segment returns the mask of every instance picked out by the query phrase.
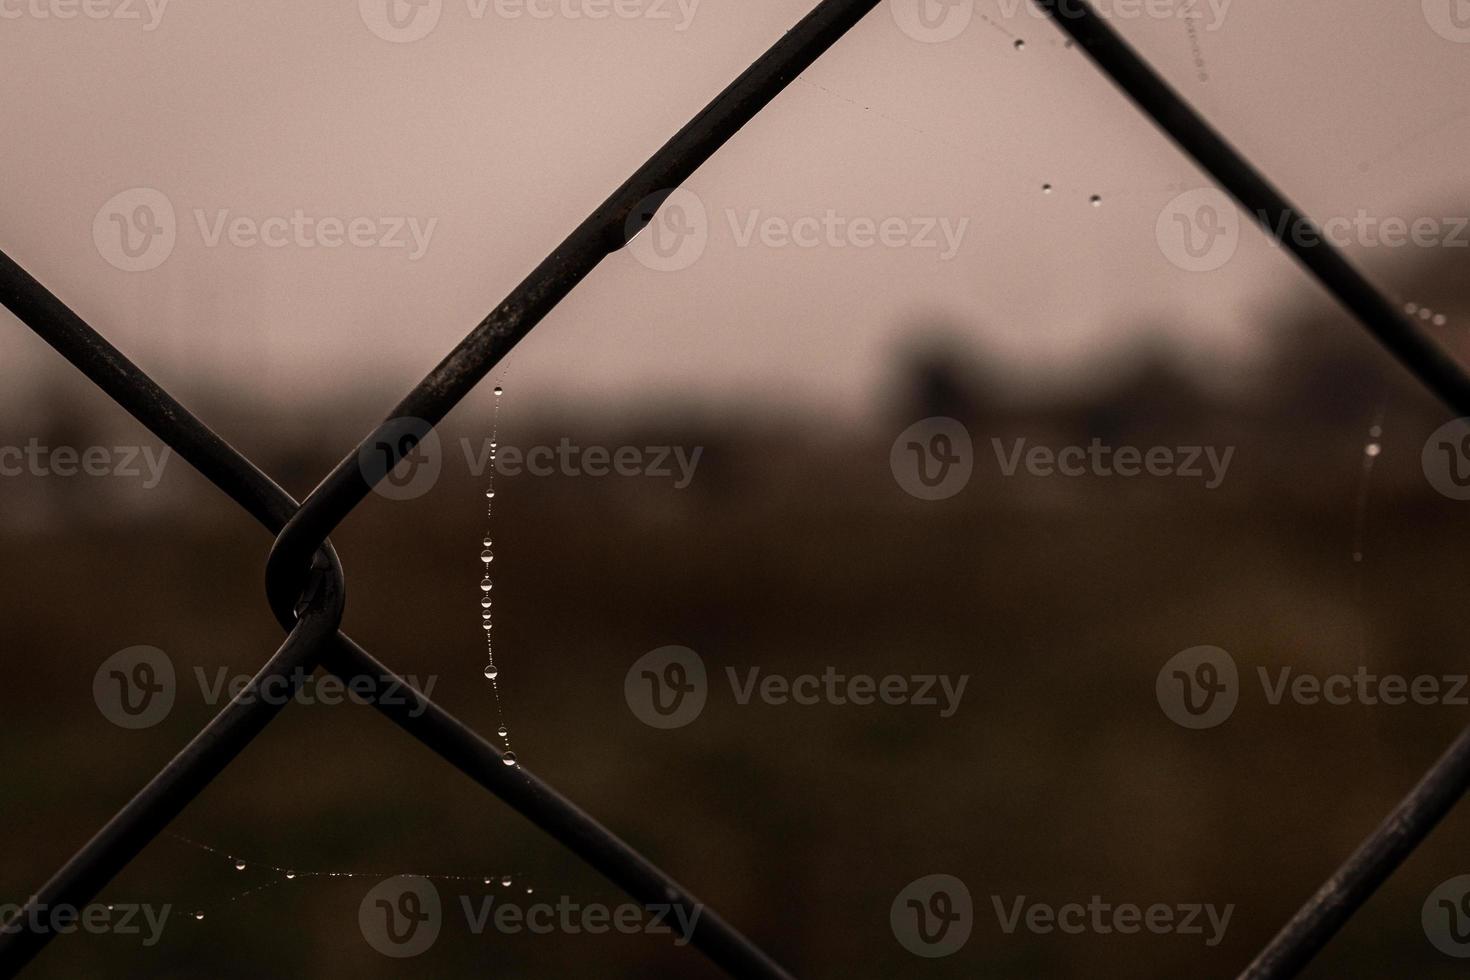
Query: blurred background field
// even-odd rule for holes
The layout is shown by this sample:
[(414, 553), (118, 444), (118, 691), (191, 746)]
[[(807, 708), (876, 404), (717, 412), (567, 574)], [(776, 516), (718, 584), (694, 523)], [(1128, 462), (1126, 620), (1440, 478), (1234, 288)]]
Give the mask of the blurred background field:
[[(1158, 222), (1180, 196), (1210, 183), (1029, 5), (979, 0), (966, 33), (940, 45), (907, 37), (883, 3), (687, 182), (710, 210), (712, 235), (698, 263), (669, 274), (613, 254), (498, 369), (501, 443), (703, 448), (687, 490), (666, 479), (508, 476), (497, 481), (496, 633), (504, 712), (519, 759), (676, 877), (802, 978), (1231, 978), (1406, 792), (1470, 718), (1464, 707), (1268, 705), (1255, 672), (1464, 674), (1467, 508), (1427, 484), (1420, 450), (1448, 416), (1262, 234), (1248, 227), (1226, 265), (1194, 274), (1171, 262)], [(158, 26), (21, 16), (0, 32), (0, 246), (298, 498), (652, 150), (812, 7), (814, 0), (707, 0), (684, 31), (654, 20), (472, 19), (457, 3), (422, 41), (392, 45), (365, 26), (360, 4), (172, 3)], [(26, 976), (71, 977), (715, 977), (699, 953), (650, 935), (472, 935), (454, 913), (466, 883), (440, 885), (452, 919), (424, 956), (391, 961), (363, 941), (357, 911), (369, 886), (394, 873), (511, 876), (542, 899), (618, 905), (623, 895), (546, 836), (364, 706), (291, 706), (175, 823), (176, 834), (246, 860), (246, 867), (167, 835), (107, 888), (101, 901), (169, 903), (175, 911), (155, 948), (123, 936), (61, 936)], [(252, 674), (282, 640), (261, 588), (270, 536), (175, 457), (155, 489), (125, 478), (0, 477), (0, 843), (0, 903), (23, 900), (211, 717), (191, 674)], [(1424, 5), (1237, 2), (1214, 31), (1171, 15), (1118, 23), (1128, 40), (1276, 184), (1316, 218), (1464, 216), (1470, 60)], [(444, 470), (433, 491), (409, 502), (370, 497), (333, 536), (348, 576), (347, 632), (483, 733), (497, 726), (477, 616), (484, 492), (458, 447), (489, 438), (493, 401), (487, 381), (443, 425)], [(1303, 974), (1316, 980), (1463, 976), (1424, 936), (1419, 913), (1433, 887), (1470, 869), (1470, 811), (1460, 807)], [(0, 315), (0, 447), (152, 444), (149, 436), (6, 313)], [(724, 668), (770, 672), (970, 675), (958, 713), (923, 707), (737, 705)], [(990, 441), (1088, 445), (1234, 448), (1226, 480), (1003, 477)], [(212, 247), (195, 232), (193, 214), (261, 217), (416, 216), (438, 229), (419, 260), (389, 249)], [(1196, 936), (1005, 934), (990, 902), (1233, 904), (1223, 943)], [(1431, 310), (1421, 325), (1463, 359), (1470, 353), (1467, 249), (1368, 247), (1345, 250), (1395, 302)], [(826, 215), (966, 222), (960, 250), (742, 247), (726, 222)], [(142, 732), (115, 728), (92, 701), (93, 673), (114, 652), (145, 643), (168, 653), (184, 681), (168, 720)], [(1154, 680), (1170, 656), (1205, 643), (1231, 652), (1245, 685), (1236, 713), (1220, 728), (1186, 732), (1159, 710)], [(701, 654), (714, 686), (700, 719), (674, 732), (644, 726), (624, 703), (624, 675), (639, 656), (674, 643)], [(977, 905), (969, 944), (947, 959), (918, 960), (890, 932), (889, 905), (908, 882), (938, 872), (965, 880)], [(957, 497), (923, 503), (894, 482), (889, 449), (905, 427), (934, 414), (963, 421), (978, 453), (973, 480)], [(158, 269), (130, 274), (108, 263), (94, 232), (112, 198), (150, 188), (178, 210), (177, 246)], [(365, 876), (280, 881), (265, 866)]]
[[(1085, 385), (1039, 393), (973, 355), (953, 323), (919, 323), (862, 420), (831, 420), (760, 397), (663, 401), (606, 415), (538, 401), (509, 382), (498, 430), (502, 444), (677, 445), (705, 450), (687, 490), (650, 478), (499, 477), (496, 614), (505, 713), (520, 760), (671, 872), (802, 977), (1230, 977), (1395, 803), (1468, 719), (1464, 708), (1267, 705), (1254, 670), (1464, 674), (1465, 510), (1425, 482), (1419, 450), (1447, 415), (1342, 316), (1311, 296), (1259, 324), (1260, 356), (1224, 376), (1162, 341), (1113, 359)], [(357, 930), (357, 903), (376, 878), (296, 881), (235, 898), (272, 878), (248, 862), (315, 871), (513, 875), (542, 898), (618, 904), (623, 896), (547, 837), (363, 706), (291, 706), (174, 826), (178, 833), (248, 859), (246, 871), (171, 837), (160, 839), (103, 894), (104, 901), (171, 902), (178, 916), (152, 950), (117, 936), (63, 936), (35, 963), (31, 976), (715, 976), (700, 954), (648, 936), (472, 935), (454, 917), (430, 953), (401, 963), (374, 953)], [(121, 479), (6, 478), (2, 487), (6, 762), (0, 773), (0, 897), (23, 899), (210, 716), (188, 681), (163, 725), (130, 733), (109, 725), (91, 699), (92, 672), (111, 653), (139, 643), (163, 648), (181, 670), (253, 672), (281, 640), (261, 594), (268, 535), (176, 458), (155, 491)], [(445, 472), (432, 492), (411, 502), (370, 498), (333, 537), (348, 571), (347, 631), (401, 673), (436, 677), (435, 698), (486, 733), (496, 726), (475, 616), (483, 497), (458, 448), (489, 436), (483, 401), (444, 425)], [(1423, 937), (1419, 907), (1439, 881), (1469, 871), (1470, 815), (1461, 807), (1408, 862), (1305, 975), (1326, 978), (1461, 975)], [(300, 407), (255, 404), (242, 392), (200, 392), (185, 400), (299, 497), (400, 391), (351, 389)], [(1041, 443), (1236, 447), (1224, 485), (1208, 491), (1197, 480), (1002, 477), (988, 446), (991, 437)], [(1235, 904), (1225, 941), (1208, 949), (1199, 937), (1007, 935), (997, 926), (990, 899)], [(970, 674), (960, 711), (945, 720), (932, 708), (738, 705), (723, 680), (725, 666), (789, 673)], [(61, 362), (31, 380), (45, 392), (7, 415), (0, 443), (104, 446), (150, 439)], [(976, 476), (958, 497), (928, 504), (905, 495), (888, 471), (888, 445), (912, 420), (940, 413), (962, 419), (976, 440)], [(959, 875), (977, 899), (975, 934), (957, 956), (922, 962), (898, 946), (888, 928), (889, 902), (908, 881), (931, 872)], [(1231, 651), (1245, 680), (1239, 709), (1223, 727), (1195, 733), (1173, 726), (1154, 701), (1155, 673), (1174, 652), (1203, 643)], [(623, 676), (637, 657), (667, 643), (695, 648), (712, 671), (711, 701), (695, 724), (668, 733), (643, 726), (623, 702)], [(1462, 263), (1417, 273), (1451, 319), (1438, 333), (1452, 347), (1470, 322)], [(1363, 449), (1380, 418), (1382, 452), (1365, 489)], [(39, 349), (39, 342), (11, 323), (5, 344)]]

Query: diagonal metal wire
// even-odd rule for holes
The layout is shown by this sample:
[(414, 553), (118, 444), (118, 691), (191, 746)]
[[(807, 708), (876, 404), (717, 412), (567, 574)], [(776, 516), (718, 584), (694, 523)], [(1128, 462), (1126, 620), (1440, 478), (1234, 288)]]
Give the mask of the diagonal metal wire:
[(274, 607), (281, 609), (297, 595), (312, 554), (385, 472), (382, 467), (365, 474), (358, 454), (366, 449), (389, 451), (388, 468), (410, 452), (421, 434), (421, 423), (436, 424), (525, 336), (609, 254), (620, 249), (650, 222), (663, 201), (736, 132), (875, 6), (879, 0), (825, 0), (661, 148), (579, 226), (415, 388), (398, 405), (376, 431), (348, 454), (307, 498), (277, 540), (267, 563), (267, 583)]
[[(267, 593), (290, 636), (252, 684), (319, 660), (341, 675), (357, 670), (386, 684), (405, 685), (337, 629), (343, 601), (343, 576), (325, 538), (370, 490), (374, 479), (357, 465), (358, 453), (346, 457), (300, 506), (159, 388), (8, 258), (0, 254), (0, 300), (114, 398), (278, 535), (268, 563)], [(435, 424), (606, 255), (620, 248), (648, 222), (668, 194), (873, 7), (878, 0), (826, 0), (645, 164), (559, 247), (418, 386), (362, 445), (387, 446), (395, 463), (423, 433), (401, 429), (404, 417)], [(523, 769), (505, 767), (498, 750), (415, 691), (416, 704), (398, 706), (372, 701), (391, 719), (543, 827), (637, 898), (693, 904), (692, 897), (625, 845)], [(1434, 826), (1470, 782), (1470, 738), (1467, 731), (1382, 825), (1246, 971), (1249, 978), (1294, 975)], [(275, 711), (260, 699), (233, 702), (42, 890), (41, 895), (76, 903), (87, 900), (177, 814), (268, 722)], [(1271, 231), (1313, 225), (1174, 92), (1081, 0), (1036, 0), (1132, 99)], [(1317, 246), (1293, 236), (1282, 243), (1413, 372), (1457, 410), (1470, 414), (1470, 379), (1322, 238)], [(735, 975), (783, 976), (779, 967), (716, 916), (704, 914), (693, 943)], [(11, 975), (37, 953), (50, 936), (24, 931), (0, 938), (0, 971)]]
[[(1461, 365), (1414, 325), (1339, 252), (1311, 219), (1292, 204), (1149, 66), (1085, 0), (1035, 0), (1123, 92), (1295, 256), (1297, 260), (1411, 372), (1460, 415), (1470, 415), (1470, 377)], [(1241, 975), (1241, 980), (1280, 980), (1297, 975), (1455, 805), (1470, 785), (1470, 731), (1468, 727), (1390, 814), (1291, 919)], [(1315, 235), (1289, 235), (1287, 229), (1310, 228)]]
[[(270, 529), (283, 533), (298, 528), (285, 549), (279, 536), (267, 568), (267, 598), (292, 637), (256, 680), (251, 691), (277, 672), (324, 658), (331, 669), (391, 678), (386, 669), (337, 629), (345, 586), (325, 537), (372, 487), (350, 455), (307, 500), (317, 502), (304, 522), (293, 500), (135, 367), (7, 256), (0, 255), (0, 301)], [(650, 159), (455, 350), (395, 412), (435, 424), (606, 255), (622, 247), (649, 221), (666, 196), (876, 5), (877, 0), (824, 0)], [(83, 904), (145, 846), (268, 722), (277, 708), (242, 693), (43, 888), (0, 940), (0, 973), (13, 975), (43, 948), (51, 934), (30, 929), (29, 907), (43, 903)], [(539, 824), (637, 898), (695, 908), (696, 902), (684, 889), (521, 767), (506, 767), (499, 751), (415, 691), (416, 705), (397, 706), (372, 699), (390, 718)], [(779, 966), (715, 914), (699, 915), (692, 942), (729, 972), (741, 976), (786, 976)], [(393, 439), (388, 444), (401, 458), (416, 442)], [(300, 543), (320, 531), (321, 540), (300, 552)], [(324, 604), (326, 619), (315, 616), (313, 602)]]
[[(523, 766), (506, 767), (501, 752), (371, 656), (343, 633), (296, 642), (293, 636), (247, 689), (259, 690), (268, 676), (296, 677), (295, 664), (309, 671), (318, 661), (348, 682), (355, 682), (378, 711), (518, 811), (639, 901), (700, 909), (691, 943), (734, 976), (787, 977), (786, 972), (716, 913)], [(168, 394), (5, 254), (0, 252), (0, 302), (149, 429), (269, 529), (277, 533), (297, 505), (291, 497)], [(0, 976), (13, 976), (41, 950), (53, 934), (29, 930), (28, 908), (85, 904), (190, 802), (273, 717), (284, 698), (250, 697), (243, 692), (31, 899), (12, 927), (18, 931), (0, 935)], [(301, 627), (340, 618), (341, 592), (336, 575), (324, 574), (324, 583), (336, 593), (322, 604), (324, 618), (303, 616)], [(400, 697), (379, 697), (386, 690)]]

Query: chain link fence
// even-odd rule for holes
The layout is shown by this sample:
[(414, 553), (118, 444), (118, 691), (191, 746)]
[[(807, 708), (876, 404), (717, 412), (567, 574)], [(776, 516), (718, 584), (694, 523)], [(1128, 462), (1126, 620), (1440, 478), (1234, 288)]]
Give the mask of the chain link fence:
[[(266, 687), (291, 690), (319, 665), (348, 681), (393, 722), (532, 821), (638, 901), (697, 913), (690, 942), (732, 976), (788, 977), (780, 965), (692, 894), (559, 793), (391, 671), (340, 630), (346, 578), (328, 536), (383, 478), (605, 257), (621, 249), (648, 225), (669, 195), (790, 83), (877, 5), (878, 0), (824, 0), (616, 190), (439, 364), (305, 499), (299, 503), (165, 391), (12, 259), (0, 252), (0, 303), (275, 535), (265, 577), (268, 599), (288, 638), (245, 688), (40, 889), (0, 935), (0, 975), (15, 976), (42, 950), (53, 934), (31, 927), (30, 908), (87, 903), (133, 859), (263, 730), (287, 698), (258, 697)], [(1272, 229), (1316, 227), (1152, 70), (1085, 0), (1034, 0), (1127, 96), (1271, 233), (1403, 364), (1458, 413), (1470, 416), (1470, 378), (1320, 235), (1281, 237)], [(1432, 830), (1470, 785), (1470, 734), (1467, 729), (1381, 824), (1240, 975), (1255, 980), (1295, 976)]]

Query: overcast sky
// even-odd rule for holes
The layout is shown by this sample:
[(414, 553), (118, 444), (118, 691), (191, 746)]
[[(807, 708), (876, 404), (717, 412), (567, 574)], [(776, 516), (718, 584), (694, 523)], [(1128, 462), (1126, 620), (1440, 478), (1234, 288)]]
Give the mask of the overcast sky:
[[(291, 398), (326, 367), (326, 385), (371, 381), (391, 401), (414, 383), (636, 166), (809, 9), (811, 0), (430, 0), (230, 3), (196, 0), (86, 0), (89, 18), (78, 0), (0, 0), (0, 245), (164, 383), (206, 378), (253, 400)], [(962, 0), (917, 19), (914, 0), (887, 0), (688, 182), (696, 202), (659, 225), (667, 232), (705, 215), (694, 252), (614, 254), (511, 357), (509, 384), (533, 402), (581, 401), (614, 407), (650, 395), (765, 398), (851, 414), (870, 404), (916, 322), (948, 322), (978, 352), (1001, 360), (1029, 385), (1080, 375), (1146, 330), (1168, 330), (1210, 358), (1247, 352), (1272, 311), (1314, 292), (1287, 258), (1249, 229), (1219, 267), (1194, 272), (1168, 242), (1171, 201), (1209, 183), (1022, 0)], [(1286, 192), (1319, 218), (1451, 219), (1470, 210), (1464, 164), (1470, 144), (1470, 5), (1458, 0), (1347, 4), (1325, 0), (1200, 0), (1192, 22), (1165, 4), (1108, 4), (1115, 25)], [(1423, 246), (1383, 247), (1354, 232), (1350, 252), (1391, 290)], [(39, 347), (6, 313), (0, 345), (12, 381)]]

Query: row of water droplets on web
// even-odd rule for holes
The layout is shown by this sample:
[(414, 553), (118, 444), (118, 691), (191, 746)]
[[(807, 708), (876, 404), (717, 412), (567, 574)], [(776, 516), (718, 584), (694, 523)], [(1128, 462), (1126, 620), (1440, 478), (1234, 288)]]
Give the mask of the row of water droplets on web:
[[(489, 471), (486, 492), (486, 528), (481, 544), (480, 562), (482, 575), (479, 588), (480, 630), (486, 641), (487, 664), (483, 674), (491, 683), (496, 705), (498, 722), (497, 733), (506, 748), (501, 758), (506, 766), (515, 766), (518, 760), (510, 748), (509, 736), (498, 688), (499, 670), (495, 662), (493, 635), (493, 584), (491, 572), (495, 557), (494, 553), (493, 524), (495, 498), (495, 463), (498, 453), (498, 424), (504, 397), (504, 388), (498, 383), (493, 390), (494, 400), (490, 438)], [(269, 879), (228, 897), (220, 905), (231, 905), (292, 882), (316, 879), (342, 879), (365, 878), (381, 880), (406, 875), (399, 872), (297, 870), (245, 858), (222, 849), (175, 833), (170, 835), (174, 840), (220, 859), (237, 872), (265, 873)], [(504, 888), (510, 888), (515, 880), (511, 875), (416, 874), (411, 876), (440, 881), (474, 882), (489, 887), (497, 883)], [(207, 914), (200, 908), (192, 913), (193, 920), (203, 921)], [(533, 894), (533, 888), (526, 886), (525, 894)]]
[[(218, 904), (225, 906), (236, 904), (261, 893), (298, 881), (333, 879), (363, 879), (382, 880), (404, 876), (448, 882), (462, 882), (492, 887), (498, 883), (501, 888), (510, 889), (516, 879), (510, 874), (486, 875), (444, 874), (440, 873), (412, 874), (404, 872), (296, 870), (245, 858), (214, 846), (176, 833), (169, 833), (173, 840), (217, 858), (239, 873), (264, 874), (268, 876), (266, 880), (230, 896)], [(204, 921), (207, 915), (203, 909), (197, 909), (190, 916), (196, 921)], [(526, 894), (534, 894), (534, 889), (528, 886), (524, 889)]]
[(480, 556), (482, 577), (479, 584), (480, 628), (485, 639), (487, 664), (482, 673), (490, 683), (496, 707), (497, 721), (497, 735), (501, 738), (504, 748), (502, 759), (506, 766), (516, 766), (517, 757), (510, 747), (509, 734), (498, 686), (500, 671), (495, 659), (493, 594), (494, 586), (492, 575), (495, 544), (493, 536), (494, 520), (496, 462), (498, 455), (498, 424), (505, 392), (500, 383), (493, 388), (494, 402), (491, 427), (488, 478), (485, 494), (486, 502), (486, 521)]

